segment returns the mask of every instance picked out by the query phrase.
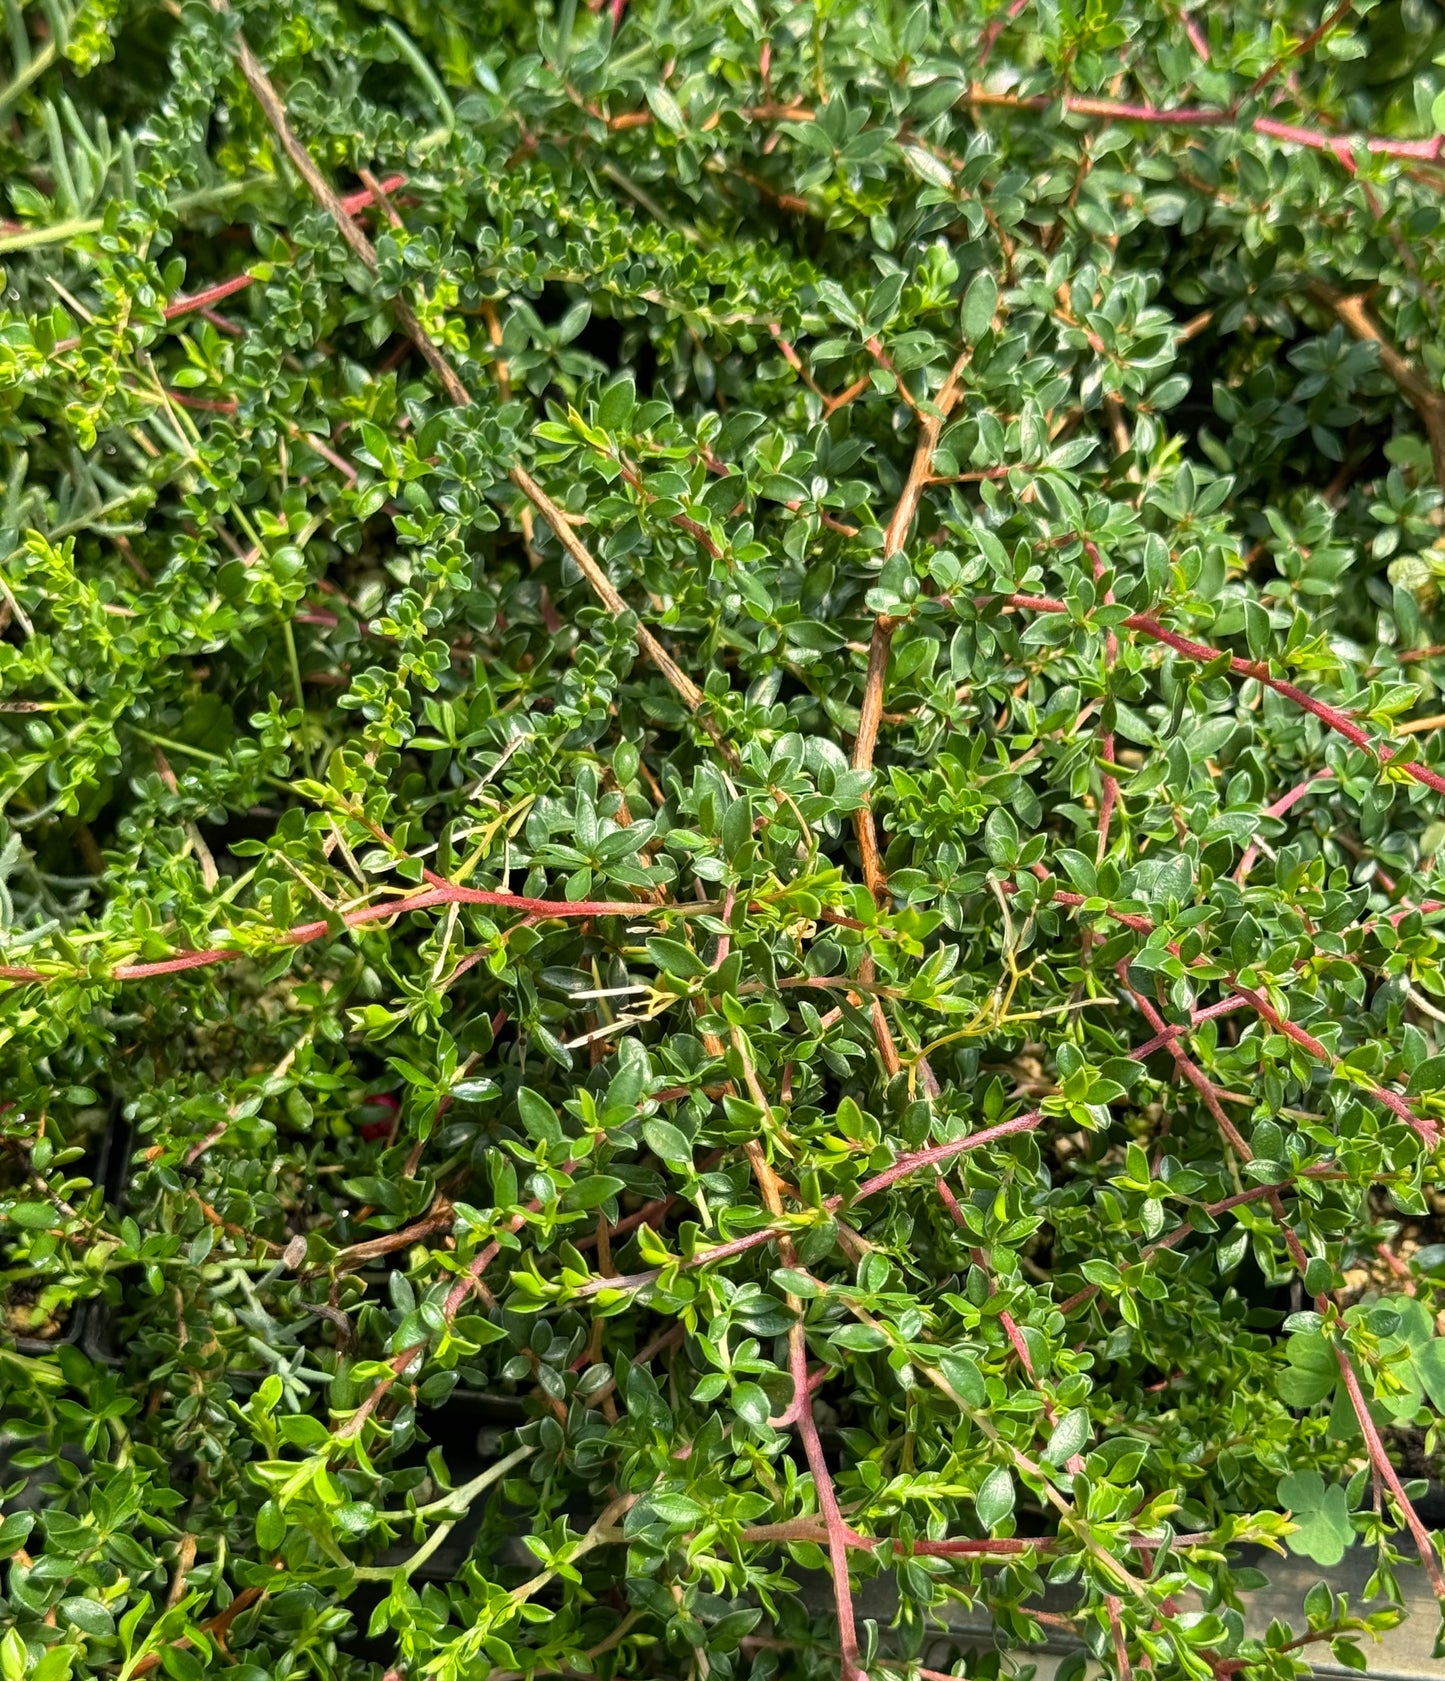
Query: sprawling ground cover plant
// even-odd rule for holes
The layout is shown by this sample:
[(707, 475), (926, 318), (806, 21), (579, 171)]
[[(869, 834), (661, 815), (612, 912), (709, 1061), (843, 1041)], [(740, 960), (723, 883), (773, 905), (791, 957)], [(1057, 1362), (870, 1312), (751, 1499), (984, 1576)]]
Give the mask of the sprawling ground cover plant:
[[(1418, 1509), (1445, 1417), (1441, 888), (1445, 408), (1442, 13), (1428, 0), (1193, 9), (1139, 0), (497, 5), (6, 0), (0, 303), (3, 1181), (3, 1677), (485, 1678), (541, 1675), (913, 1679), (953, 1665), (934, 1635), (959, 1604), (987, 1608), (1000, 1646), (968, 1672), (1013, 1671), (1043, 1634), (1074, 1633), (1112, 1677), (1294, 1677), (1321, 1644), (1352, 1665), (1415, 1579), (1445, 1598), (1445, 1565)], [(1352, 1547), (1371, 1558), (1373, 1611), (1317, 1588), (1293, 1625), (1245, 1631), (1254, 1542), (1332, 1566)], [(833, 1614), (818, 1618), (794, 1589), (812, 1571)]]

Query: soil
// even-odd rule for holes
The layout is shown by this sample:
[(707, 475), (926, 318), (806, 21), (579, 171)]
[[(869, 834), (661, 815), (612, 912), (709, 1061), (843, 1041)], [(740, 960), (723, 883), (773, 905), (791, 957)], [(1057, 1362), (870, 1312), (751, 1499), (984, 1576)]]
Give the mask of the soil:
[[(1422, 1216), (1402, 1216), (1384, 1196), (1375, 1196), (1371, 1212), (1377, 1224), (1395, 1228), (1395, 1234), (1368, 1255), (1357, 1257), (1356, 1264), (1344, 1271), (1344, 1286), (1338, 1299), (1348, 1307), (1370, 1295), (1413, 1294), (1411, 1260), (1423, 1250), (1445, 1246), (1445, 1192), (1428, 1186), (1424, 1193), (1430, 1212)], [(1445, 1336), (1445, 1322), (1437, 1324), (1437, 1330)]]
[(38, 1293), (19, 1286), (13, 1286), (6, 1297), (3, 1308), (4, 1327), (12, 1336), (51, 1341), (59, 1336), (65, 1324), (65, 1318), (51, 1314), (36, 1321)]

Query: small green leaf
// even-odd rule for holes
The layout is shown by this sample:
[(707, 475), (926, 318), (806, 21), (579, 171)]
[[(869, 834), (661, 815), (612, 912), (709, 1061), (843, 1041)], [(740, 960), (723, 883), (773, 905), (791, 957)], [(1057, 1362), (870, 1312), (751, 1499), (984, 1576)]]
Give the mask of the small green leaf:
[(1011, 868), (1017, 860), (1019, 849), (1019, 833), (1013, 818), (1004, 807), (998, 806), (991, 811), (985, 825), (985, 846), (991, 861), (1000, 868)]
[(647, 939), (646, 946), (648, 955), (661, 972), (686, 980), (696, 979), (706, 976), (710, 972), (706, 963), (688, 946), (679, 941), (660, 937)]
[(60, 1600), (58, 1608), (61, 1616), (85, 1635), (96, 1638), (109, 1638), (116, 1632), (113, 1615), (104, 1604), (87, 1596), (76, 1596)]
[(991, 273), (984, 271), (976, 275), (970, 283), (963, 299), (960, 316), (960, 328), (964, 338), (971, 344), (977, 344), (990, 329), (998, 306), (998, 287)]
[(672, 1123), (654, 1117), (643, 1123), (642, 1134), (648, 1146), (668, 1165), (680, 1171), (690, 1171), (692, 1166), (692, 1144)]
[(0, 1558), (11, 1558), (25, 1543), (35, 1523), (35, 1513), (22, 1511), (9, 1514), (0, 1522)]
[(756, 1383), (745, 1382), (739, 1384), (733, 1389), (731, 1397), (733, 1408), (746, 1424), (756, 1427), (766, 1426), (773, 1410), (765, 1393)]
[(787, 1293), (805, 1299), (816, 1298), (824, 1293), (824, 1288), (815, 1277), (804, 1271), (792, 1268), (776, 1268), (772, 1274), (773, 1281)]
[(636, 406), (636, 389), (633, 375), (629, 372), (618, 376), (603, 389), (598, 406), (598, 421), (604, 430), (613, 434), (620, 432), (629, 425)]
[(58, 1211), (48, 1203), (22, 1202), (11, 1206), (4, 1213), (14, 1224), (30, 1230), (45, 1230), (57, 1225), (60, 1219)]
[(1445, 1338), (1435, 1336), (1414, 1351), (1413, 1360), (1422, 1385), (1437, 1411), (1445, 1416)]
[(878, 1330), (869, 1326), (857, 1324), (843, 1326), (832, 1334), (831, 1340), (837, 1347), (854, 1352), (873, 1352), (888, 1347), (888, 1338)]
[(1298, 1529), (1286, 1538), (1290, 1551), (1327, 1567), (1338, 1564), (1353, 1543), (1354, 1536), (1345, 1489), (1339, 1484), (1326, 1485), (1321, 1475), (1313, 1469), (1289, 1473), (1278, 1481), (1277, 1494), (1281, 1504), (1291, 1512)]
[(955, 1352), (942, 1355), (939, 1360), (940, 1372), (963, 1403), (970, 1408), (981, 1408), (987, 1404), (987, 1391), (982, 1371), (976, 1359), (967, 1353)]
[(685, 133), (687, 125), (685, 117), (672, 94), (662, 84), (651, 84), (644, 90), (647, 101), (655, 116), (668, 128), (678, 134)]
[(1053, 1429), (1043, 1455), (1048, 1462), (1055, 1465), (1065, 1465), (1069, 1459), (1083, 1451), (1093, 1433), (1088, 1409), (1076, 1408), (1064, 1414)]
[(27, 1646), (16, 1629), (10, 1628), (0, 1642), (0, 1674), (4, 1681), (25, 1681), (30, 1668)]
[(450, 1088), (450, 1094), (457, 1102), (477, 1102), (495, 1092), (497, 1088), (494, 1081), (484, 1078), (472, 1078), (459, 1082)]
[(594, 1175), (579, 1179), (575, 1179), (563, 1199), (569, 1208), (585, 1209), (595, 1208), (624, 1189), (624, 1182), (616, 1177), (607, 1175)]
[(651, 1512), (672, 1527), (695, 1525), (704, 1517), (704, 1508), (695, 1501), (683, 1495), (674, 1493), (665, 1493), (652, 1496), (648, 1502)]
[(991, 1533), (1013, 1513), (1016, 1496), (1013, 1477), (1006, 1467), (998, 1467), (989, 1474), (975, 1496), (975, 1505), (978, 1521), (985, 1531)]
[(517, 1093), (517, 1106), (519, 1118), (529, 1135), (541, 1143), (556, 1145), (563, 1141), (564, 1135), (560, 1120), (552, 1106), (539, 1094), (523, 1086)]

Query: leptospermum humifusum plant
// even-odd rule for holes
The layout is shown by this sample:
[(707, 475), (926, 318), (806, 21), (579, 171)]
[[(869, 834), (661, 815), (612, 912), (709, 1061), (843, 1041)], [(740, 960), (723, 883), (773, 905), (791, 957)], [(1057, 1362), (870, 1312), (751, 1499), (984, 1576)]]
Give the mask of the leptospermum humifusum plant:
[[(451, 5), (13, 1), (4, 118), (0, 942), (5, 1325), (25, 1346), (3, 1350), (3, 1680), (141, 1676), (489, 1681), (546, 1675), (876, 1681), (1018, 1672), (1042, 1637), (1073, 1638), (1110, 1676), (1287, 1681), (1324, 1650), (1356, 1668), (1416, 1591), (1445, 1598), (1445, 1566), (1422, 1505), (1445, 1414), (1441, 917), (1444, 399), (1441, 14), (1426, 1), (1213, 11), (1132, 3)], [(1320, 1567), (1292, 1623), (1245, 1624), (1273, 1550)], [(965, 1608), (992, 1618), (996, 1650), (964, 1660), (939, 1634)], [(1368, 1607), (1329, 1585), (1347, 1551), (1369, 1560)]]

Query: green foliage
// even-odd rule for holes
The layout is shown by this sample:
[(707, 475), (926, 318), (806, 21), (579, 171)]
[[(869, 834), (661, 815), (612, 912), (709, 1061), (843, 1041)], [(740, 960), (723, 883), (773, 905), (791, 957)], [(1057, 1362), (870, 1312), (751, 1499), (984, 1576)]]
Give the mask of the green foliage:
[[(1415, 1510), (1445, 1429), (1445, 1049), (1442, 538), (1445, 15), (1429, 0), (1337, 7), (807, 0), (499, 4), (6, 0), (0, 320), (0, 968), (3, 1515), (0, 1677), (497, 1681), (535, 1675), (904, 1681), (954, 1661), (936, 1635), (959, 1607), (983, 1607), (1000, 1643), (970, 1674), (1026, 1664), (1047, 1584), (1106, 1674), (1289, 1681), (1322, 1641), (1349, 1667), (1440, 1560)], [(1261, 1546), (1333, 1566), (1353, 1547), (1371, 1559), (1368, 1615), (1318, 1586), (1296, 1626), (1245, 1627)], [(244, 37), (281, 95), (291, 130), (375, 246), (347, 240), (304, 183), (240, 58)]]

